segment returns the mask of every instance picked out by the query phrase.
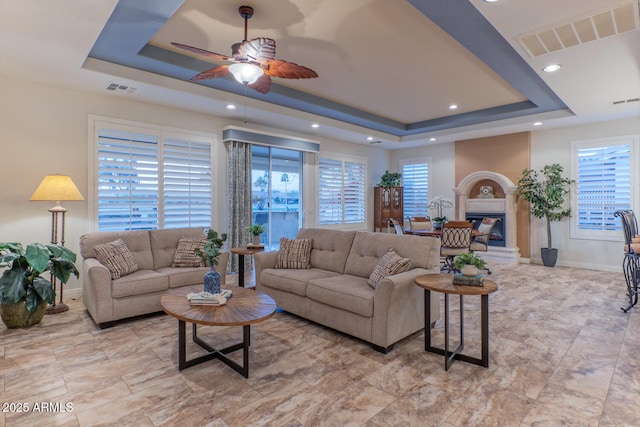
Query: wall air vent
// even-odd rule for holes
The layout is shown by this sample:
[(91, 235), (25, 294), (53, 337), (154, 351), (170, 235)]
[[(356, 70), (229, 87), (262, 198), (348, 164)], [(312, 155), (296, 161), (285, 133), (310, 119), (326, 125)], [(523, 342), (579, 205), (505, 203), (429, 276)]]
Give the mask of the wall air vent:
[(115, 83), (112, 83), (107, 86), (107, 90), (117, 92), (125, 92), (129, 94), (137, 93), (138, 89), (133, 87), (132, 87)]
[(516, 38), (522, 46), (533, 58), (537, 56), (623, 33), (640, 29), (640, 7), (638, 2), (628, 1), (613, 7), (599, 11), (586, 16), (582, 16), (538, 30), (532, 33), (526, 34)]
[(613, 107), (614, 106), (627, 104), (634, 103), (640, 103), (640, 97), (634, 97), (636, 98), (632, 98), (614, 101), (611, 103)]

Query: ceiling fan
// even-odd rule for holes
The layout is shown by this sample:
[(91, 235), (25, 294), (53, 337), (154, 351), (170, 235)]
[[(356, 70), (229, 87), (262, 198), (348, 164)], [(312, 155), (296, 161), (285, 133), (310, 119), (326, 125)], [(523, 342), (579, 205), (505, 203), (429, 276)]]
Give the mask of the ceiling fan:
[(239, 14), (245, 21), (243, 42), (232, 44), (232, 56), (227, 56), (198, 48), (178, 43), (170, 43), (174, 46), (196, 54), (221, 60), (234, 62), (230, 65), (222, 65), (203, 71), (190, 79), (196, 81), (222, 77), (232, 74), (237, 81), (261, 93), (266, 94), (271, 90), (271, 77), (293, 79), (314, 78), (319, 76), (316, 72), (306, 67), (287, 61), (275, 59), (276, 43), (273, 39), (261, 37), (248, 40), (247, 35), (248, 20), (253, 16), (254, 12), (253, 8), (249, 6), (239, 6)]

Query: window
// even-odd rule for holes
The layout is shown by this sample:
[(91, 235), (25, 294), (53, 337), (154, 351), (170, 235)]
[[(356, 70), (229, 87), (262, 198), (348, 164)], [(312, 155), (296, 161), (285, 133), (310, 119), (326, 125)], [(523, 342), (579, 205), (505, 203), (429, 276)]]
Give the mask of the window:
[(423, 160), (407, 161), (401, 162), (402, 183), (404, 188), (403, 195), (404, 213), (405, 217), (422, 216), (428, 216), (428, 194), (429, 172), (429, 165), (427, 160)]
[(319, 158), (318, 187), (318, 225), (343, 224), (365, 224), (365, 207), (366, 165), (364, 161), (348, 160), (341, 160), (329, 158)]
[(143, 129), (96, 121), (96, 203), (98, 231), (109, 231), (211, 226), (212, 174), (211, 142), (204, 137), (176, 136), (159, 129)]
[(633, 187), (632, 164), (637, 164), (638, 160), (634, 158), (636, 151), (635, 147), (637, 138), (631, 137), (619, 137), (588, 141), (577, 141), (572, 143), (573, 161), (573, 178), (576, 182), (575, 191), (572, 192), (572, 237), (577, 238), (604, 239), (622, 239), (622, 233), (620, 219), (613, 216), (615, 212), (622, 209), (631, 209), (634, 204), (633, 196)]

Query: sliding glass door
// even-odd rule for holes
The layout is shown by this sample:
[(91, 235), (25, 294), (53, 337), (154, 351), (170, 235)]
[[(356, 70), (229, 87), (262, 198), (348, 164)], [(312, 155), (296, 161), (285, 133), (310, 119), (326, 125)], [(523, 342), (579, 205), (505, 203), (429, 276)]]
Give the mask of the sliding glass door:
[(279, 248), (280, 237), (295, 238), (302, 223), (301, 207), (302, 203), (301, 195), (302, 181), (302, 152), (298, 151), (258, 145), (253, 145), (252, 150), (252, 224), (262, 224), (265, 228), (265, 232), (261, 237), (261, 243), (274, 248)]

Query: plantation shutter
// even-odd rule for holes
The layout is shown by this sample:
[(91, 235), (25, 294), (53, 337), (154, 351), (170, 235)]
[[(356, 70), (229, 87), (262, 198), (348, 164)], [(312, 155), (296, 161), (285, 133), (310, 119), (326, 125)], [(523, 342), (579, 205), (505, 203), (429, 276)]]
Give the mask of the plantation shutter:
[(344, 215), (343, 222), (351, 224), (356, 223), (364, 223), (365, 219), (365, 168), (363, 163), (344, 161), (344, 181), (343, 185), (344, 191)]
[(621, 225), (619, 219), (614, 217), (614, 212), (623, 209), (630, 209), (631, 201), (631, 146), (627, 144), (602, 147), (584, 148), (578, 149), (577, 178), (578, 183), (577, 200), (577, 211), (578, 228), (582, 230), (621, 230)]
[(343, 180), (342, 171), (342, 162), (337, 160), (325, 159), (321, 158), (319, 161), (319, 186), (318, 190), (319, 210), (318, 221), (320, 225), (338, 224), (342, 223), (343, 201), (342, 184)]
[(404, 213), (406, 217), (421, 216), (428, 216), (428, 163), (416, 163), (414, 164), (406, 164), (402, 165), (402, 169), (403, 195)]
[(209, 227), (211, 223), (212, 203), (211, 144), (187, 139), (163, 138), (163, 191), (164, 213), (164, 228), (195, 227)]
[(158, 229), (158, 140), (157, 136), (124, 131), (100, 129), (98, 137), (97, 157), (98, 225), (99, 231), (108, 231), (146, 229)]

